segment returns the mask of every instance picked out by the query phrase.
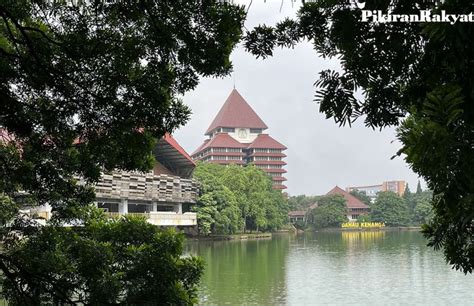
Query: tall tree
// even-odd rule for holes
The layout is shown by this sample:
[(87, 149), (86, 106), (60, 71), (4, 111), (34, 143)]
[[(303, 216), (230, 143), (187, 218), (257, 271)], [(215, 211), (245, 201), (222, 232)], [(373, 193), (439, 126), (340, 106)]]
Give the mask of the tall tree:
[(208, 163), (199, 163), (193, 177), (201, 184), (201, 194), (194, 209), (198, 214), (199, 229), (201, 234), (231, 234), (239, 231), (256, 230), (266, 231), (280, 228), (287, 220), (288, 204), (281, 192), (273, 189), (271, 179), (266, 173), (254, 166), (241, 167), (234, 165), (225, 166)]
[[(319, 0), (303, 4), (295, 20), (285, 19), (272, 27), (261, 25), (246, 33), (245, 47), (258, 57), (271, 57), (274, 47), (292, 47), (301, 40), (311, 40), (318, 55), (324, 57), (337, 57), (342, 65), (340, 71), (322, 70), (316, 83), (317, 89), (315, 99), (320, 105), (319, 110), (342, 125), (351, 123), (362, 115), (367, 126), (374, 128), (399, 125), (397, 136), (403, 145), (397, 154), (402, 155), (415, 172), (422, 176), (433, 193), (433, 206), (435, 217), (423, 230), (431, 246), (442, 248), (449, 263), (467, 273), (474, 269), (474, 245), (471, 240), (474, 235), (474, 176), (471, 168), (474, 163), (474, 56), (474, 24), (467, 22), (445, 23), (363, 22), (360, 9), (352, 2), (344, 0)], [(386, 14), (420, 14), (420, 10), (430, 10), (433, 15), (444, 11), (448, 14), (470, 14), (474, 9), (473, 1), (452, 0), (440, 1), (410, 0), (366, 0), (364, 10), (379, 10)]]
[(416, 192), (417, 195), (421, 194), (423, 191), (421, 187), (421, 184), (419, 180), (418, 180)]
[[(91, 185), (99, 179), (101, 171), (118, 169), (146, 171), (153, 165), (152, 149), (157, 139), (167, 132), (172, 132), (188, 120), (191, 111), (177, 98), (196, 86), (201, 76), (224, 76), (232, 69), (229, 55), (240, 38), (245, 12), (242, 7), (215, 1), (72, 1), (7, 0), (0, 2), (0, 137), (0, 161), (1, 229), (0, 267), (1, 293), (13, 304), (55, 304), (154, 303), (158, 297), (145, 289), (163, 285), (169, 294), (158, 298), (161, 303), (188, 304), (195, 298), (194, 288), (202, 267), (191, 262), (185, 264), (179, 260), (181, 239), (174, 234), (160, 234), (143, 220), (134, 221), (131, 228), (125, 219), (114, 223), (100, 218), (82, 228), (61, 229), (60, 224), (88, 218), (89, 211), (86, 207), (95, 199), (90, 185), (78, 186), (76, 176), (81, 176)], [(39, 205), (47, 203), (53, 207), (54, 217), (46, 227), (34, 226), (19, 216), (20, 201)], [(110, 282), (112, 292), (99, 292)], [(152, 263), (148, 260), (154, 256), (163, 256)]]
[(403, 196), (406, 200), (409, 196), (410, 198), (411, 192), (411, 191), (407, 182)]
[(378, 222), (384, 222), (388, 225), (393, 226), (403, 226), (409, 224), (409, 213), (408, 208), (405, 201), (396, 194), (392, 192), (379, 192), (376, 199), (374, 203), (371, 207), (371, 211), (370, 215), (372, 220)]
[(421, 194), (415, 196), (413, 202), (414, 200), (414, 205), (412, 217), (414, 223), (419, 224), (427, 224), (432, 220), (433, 216), (432, 196), (432, 192), (428, 190), (424, 190)]
[(319, 198), (318, 202), (318, 206), (310, 212), (312, 216), (313, 221), (316, 227), (320, 228), (331, 227), (338, 227), (342, 223), (347, 221), (346, 211), (347, 211), (346, 205), (346, 201), (343, 196), (339, 195), (332, 195)]

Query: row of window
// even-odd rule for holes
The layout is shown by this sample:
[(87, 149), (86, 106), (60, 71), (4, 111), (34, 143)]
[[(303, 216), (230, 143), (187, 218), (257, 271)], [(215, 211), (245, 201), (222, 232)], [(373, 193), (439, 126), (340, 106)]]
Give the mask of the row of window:
[(258, 161), (281, 161), (281, 157), (273, 157), (261, 156), (260, 156), (253, 157), (253, 160)]
[(283, 165), (256, 165), (256, 167), (263, 169), (282, 169), (283, 167)]
[[(235, 128), (234, 128), (222, 127), (224, 128), (220, 128), (216, 129), (216, 132), (233, 133), (235, 132)], [(255, 134), (260, 134), (264, 131), (261, 129), (250, 128), (250, 133)]]
[(280, 153), (283, 151), (280, 149), (270, 149), (260, 148), (256, 148), (252, 150), (254, 151), (252, 152), (259, 153)]
[(212, 152), (219, 152), (217, 153), (226, 152), (235, 152), (239, 153), (243, 151), (239, 148), (212, 148)]
[(275, 177), (281, 177), (282, 175), (282, 173), (268, 173), (270, 176)]
[(351, 211), (354, 212), (363, 212), (368, 210), (364, 208), (363, 208), (352, 208)]
[(214, 156), (210, 156), (210, 159), (213, 160), (241, 160), (241, 157), (239, 156), (229, 156), (218, 155)]

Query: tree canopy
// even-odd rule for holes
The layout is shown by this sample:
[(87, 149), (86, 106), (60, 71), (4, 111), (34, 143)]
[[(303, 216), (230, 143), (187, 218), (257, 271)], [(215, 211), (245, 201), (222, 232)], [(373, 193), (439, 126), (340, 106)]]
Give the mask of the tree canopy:
[[(0, 3), (0, 134), (0, 226), (0, 264), (3, 295), (13, 304), (71, 303), (78, 298), (84, 303), (151, 303), (159, 295), (141, 287), (126, 289), (131, 286), (148, 286), (164, 293), (158, 298), (173, 304), (188, 304), (194, 300), (193, 288), (202, 268), (196, 261), (179, 259), (181, 238), (171, 233), (160, 233), (144, 221), (124, 219), (114, 222), (98, 219), (97, 223), (84, 223), (84, 227), (60, 228), (61, 224), (87, 218), (86, 207), (95, 199), (91, 185), (99, 179), (101, 172), (117, 169), (147, 171), (153, 164), (152, 150), (158, 138), (184, 124), (189, 118), (190, 110), (177, 98), (196, 86), (200, 76), (224, 76), (231, 70), (230, 54), (240, 38), (245, 12), (241, 6), (213, 1), (78, 1), (5, 0)], [(53, 207), (53, 219), (45, 226), (39, 228), (21, 216), (18, 209), (25, 203), (39, 205), (47, 203)], [(84, 178), (90, 185), (77, 185), (77, 176)], [(136, 238), (135, 232), (144, 234)], [(110, 282), (110, 288), (103, 287)]]
[(296, 195), (298, 196), (291, 196), (288, 198), (288, 202), (289, 210), (306, 210), (312, 205), (316, 203), (320, 196), (319, 196), (318, 196)]
[(347, 218), (346, 213), (347, 210), (346, 205), (346, 201), (342, 195), (330, 195), (328, 196), (323, 196), (318, 199), (318, 207), (311, 210), (312, 219), (316, 227), (320, 228), (331, 227), (336, 227), (340, 226), (342, 222), (347, 222)]
[[(433, 195), (434, 218), (423, 230), (431, 246), (442, 248), (449, 263), (465, 272), (472, 272), (474, 265), (474, 199), (474, 177), (472, 167), (474, 160), (474, 62), (474, 23), (451, 23), (362, 22), (360, 8), (346, 0), (321, 0), (304, 3), (295, 19), (285, 19), (274, 26), (260, 25), (246, 32), (245, 48), (258, 57), (272, 56), (275, 47), (291, 47), (302, 40), (310, 41), (319, 56), (339, 59), (342, 68), (337, 71), (328, 69), (320, 72), (315, 97), (321, 112), (341, 125), (350, 124), (362, 115), (366, 125), (373, 128), (382, 128), (388, 126), (399, 126), (397, 136), (403, 145), (397, 155), (402, 155), (414, 171), (424, 178)], [(385, 13), (389, 11), (393, 14), (419, 14), (419, 10), (431, 10), (435, 13), (444, 10), (449, 14), (468, 14), (474, 11), (474, 3), (470, 1), (455, 0), (437, 1), (411, 0), (366, 0), (364, 10), (380, 10)]]
[(194, 173), (194, 177), (201, 185), (201, 194), (194, 209), (198, 215), (199, 230), (201, 234), (232, 234), (240, 231), (245, 232), (249, 230), (264, 231), (277, 229), (286, 223), (288, 208), (287, 201), (281, 192), (272, 188), (271, 178), (260, 169), (252, 165), (244, 167), (233, 165), (224, 166), (210, 163), (199, 163)]
[(379, 192), (375, 201), (372, 205), (370, 215), (372, 220), (378, 222), (383, 222), (390, 226), (400, 226), (407, 225), (410, 223), (408, 207), (406, 201), (395, 193), (388, 191), (384, 192)]
[(370, 207), (371, 201), (371, 200), (369, 196), (368, 197), (365, 191), (361, 191), (356, 189), (351, 191), (350, 194), (354, 196), (360, 200), (367, 205), (369, 205)]

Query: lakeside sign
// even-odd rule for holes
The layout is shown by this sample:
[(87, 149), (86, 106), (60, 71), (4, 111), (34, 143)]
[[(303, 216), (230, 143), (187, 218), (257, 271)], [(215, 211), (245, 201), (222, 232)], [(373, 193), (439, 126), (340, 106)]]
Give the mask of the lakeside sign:
[(359, 222), (361, 223), (355, 222), (347, 222), (341, 224), (341, 228), (380, 228), (385, 227), (385, 224), (382, 222)]

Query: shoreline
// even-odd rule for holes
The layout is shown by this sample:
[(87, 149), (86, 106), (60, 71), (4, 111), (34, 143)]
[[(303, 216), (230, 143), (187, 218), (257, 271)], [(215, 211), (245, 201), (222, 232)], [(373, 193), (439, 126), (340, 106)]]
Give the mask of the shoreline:
[(239, 241), (267, 239), (272, 239), (273, 235), (292, 234), (303, 234), (309, 232), (366, 232), (389, 231), (415, 231), (419, 232), (422, 228), (419, 226), (411, 226), (409, 227), (391, 227), (369, 228), (326, 228), (314, 230), (315, 229), (302, 231), (300, 230), (295, 231), (281, 230), (273, 232), (261, 233), (253, 233), (226, 235), (198, 236), (186, 236), (186, 240), (193, 241)]
[(235, 241), (252, 240), (267, 239), (271, 239), (273, 234), (274, 233), (268, 232), (270, 233), (253, 233), (226, 235), (203, 236), (193, 236), (185, 238), (188, 240), (201, 241)]
[(390, 227), (386, 226), (388, 227), (368, 228), (326, 228), (315, 230), (313, 231), (318, 232), (336, 232), (355, 231), (419, 231), (421, 230), (421, 226), (398, 227)]

